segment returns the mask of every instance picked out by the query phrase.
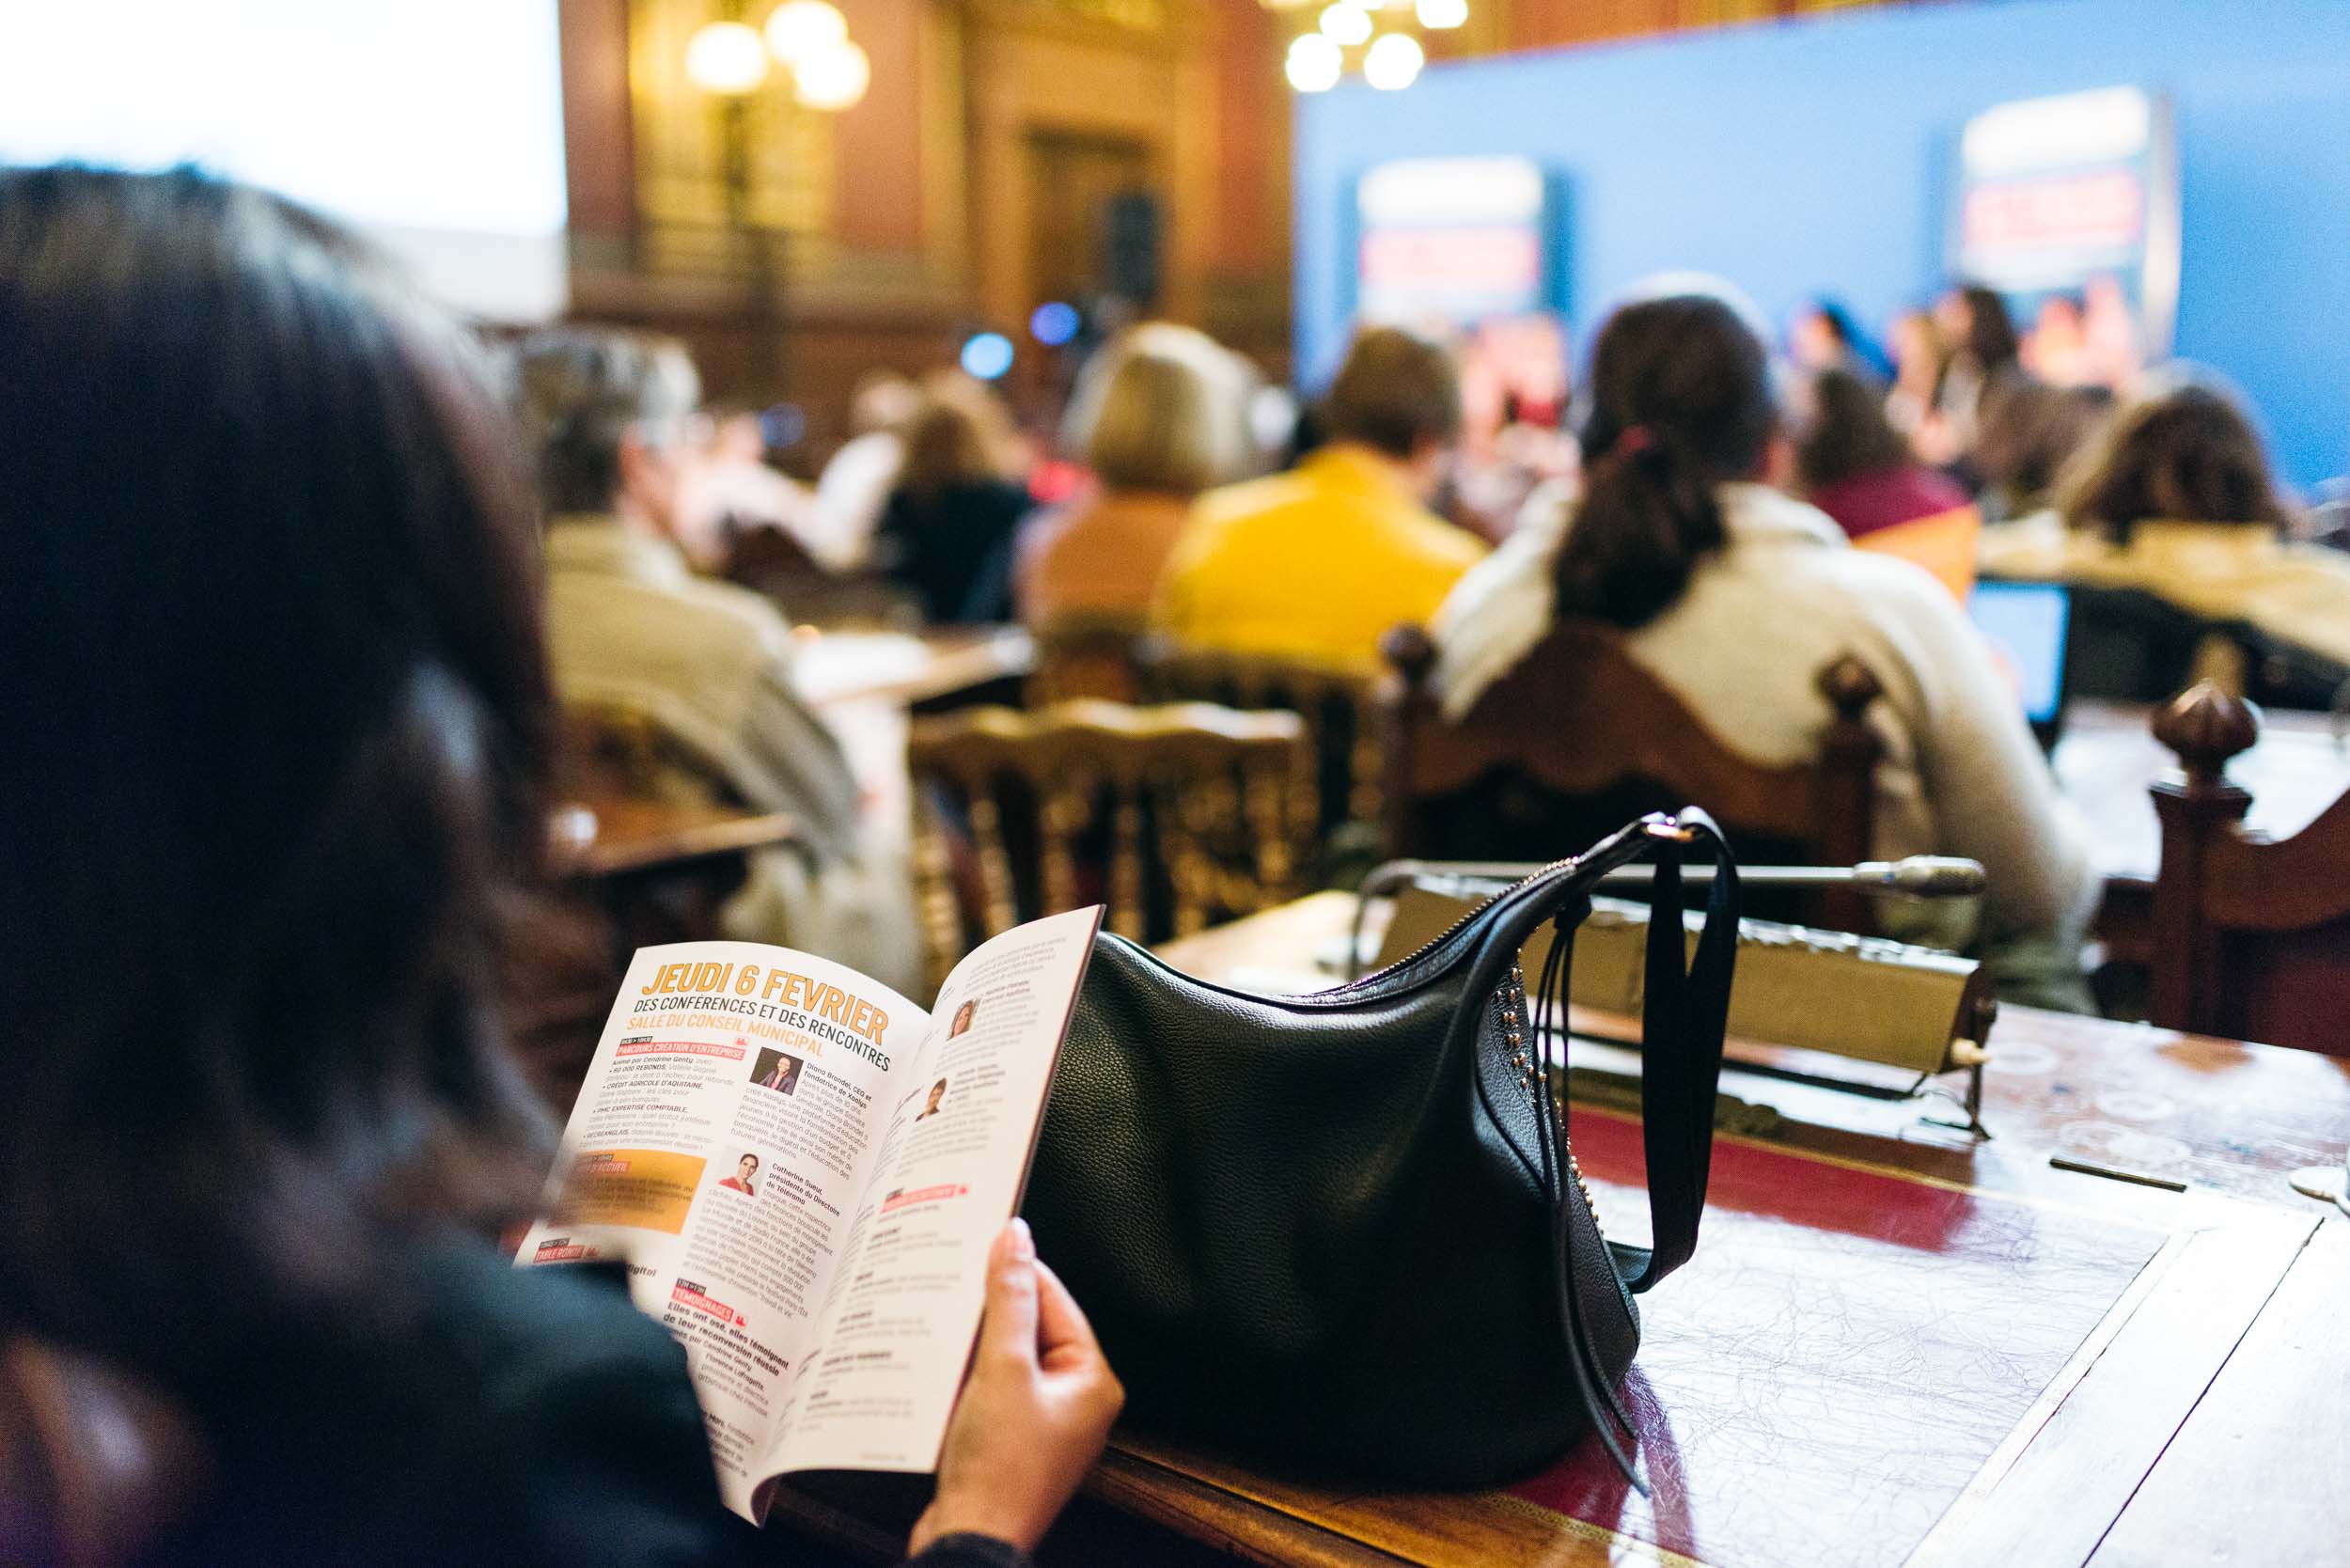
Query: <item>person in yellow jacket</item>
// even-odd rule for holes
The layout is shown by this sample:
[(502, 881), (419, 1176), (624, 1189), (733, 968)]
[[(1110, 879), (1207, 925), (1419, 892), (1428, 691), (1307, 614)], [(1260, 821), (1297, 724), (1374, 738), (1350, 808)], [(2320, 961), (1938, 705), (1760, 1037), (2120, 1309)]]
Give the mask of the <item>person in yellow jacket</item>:
[(1428, 510), (1458, 443), (1462, 416), (1457, 372), (1443, 348), (1400, 329), (1373, 328), (1357, 337), (1322, 409), (1330, 441), (1290, 472), (1213, 491), (1198, 500), (1162, 575), (1153, 608), (1153, 622), (1183, 645), (1350, 668), (1375, 668), (1380, 637), (1399, 622), (1427, 622), (1460, 576), (1487, 553), (1483, 542)]

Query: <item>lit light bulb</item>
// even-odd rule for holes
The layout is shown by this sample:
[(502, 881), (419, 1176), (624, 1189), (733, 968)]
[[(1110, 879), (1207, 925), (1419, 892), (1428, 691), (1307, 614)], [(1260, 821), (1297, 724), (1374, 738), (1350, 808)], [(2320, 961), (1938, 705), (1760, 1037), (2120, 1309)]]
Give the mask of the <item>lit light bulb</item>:
[(1429, 29), (1441, 30), (1461, 27), (1468, 20), (1468, 0), (1418, 0), (1416, 13), (1420, 24)]
[(826, 0), (786, 0), (768, 19), (764, 28), (767, 46), (777, 59), (794, 66), (848, 41), (849, 28), (844, 15)]
[(821, 111), (841, 111), (852, 107), (862, 100), (872, 79), (870, 58), (862, 46), (843, 39), (799, 60), (793, 71), (794, 93), (801, 103)]
[(1294, 89), (1303, 93), (1316, 93), (1329, 90), (1337, 85), (1342, 73), (1343, 58), (1340, 45), (1322, 34), (1310, 33), (1300, 36), (1291, 47), (1285, 68), (1287, 79)]
[(766, 47), (756, 29), (743, 24), (720, 22), (707, 24), (694, 32), (685, 48), (684, 64), (688, 79), (703, 91), (727, 96), (740, 96), (756, 90), (766, 79), (770, 64)]
[(1075, 307), (1064, 302), (1054, 301), (1039, 306), (1030, 317), (1030, 334), (1037, 341), (1048, 347), (1059, 347), (1071, 343), (1082, 326), (1082, 317)]
[(1010, 369), (1016, 357), (1015, 348), (1009, 337), (994, 332), (983, 332), (967, 338), (959, 356), (964, 370), (978, 380), (992, 382), (999, 379)]
[(1360, 44), (1370, 39), (1374, 28), (1371, 14), (1355, 0), (1337, 0), (1321, 12), (1319, 24), (1321, 33), (1337, 45), (1349, 47)]
[(1371, 43), (1363, 60), (1363, 76), (1371, 87), (1383, 90), (1399, 90), (1410, 86), (1417, 78), (1424, 63), (1424, 51), (1416, 39), (1406, 34), (1387, 34)]

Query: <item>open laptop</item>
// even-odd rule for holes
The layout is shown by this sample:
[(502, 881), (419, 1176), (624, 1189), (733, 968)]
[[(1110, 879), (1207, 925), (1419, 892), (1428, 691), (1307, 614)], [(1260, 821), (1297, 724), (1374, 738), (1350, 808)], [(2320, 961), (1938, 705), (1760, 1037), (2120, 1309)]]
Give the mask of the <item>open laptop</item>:
[(2071, 593), (2065, 586), (2050, 583), (1982, 581), (1977, 585), (1967, 604), (1970, 616), (1998, 659), (2043, 748), (2052, 747), (2060, 731), (2068, 693), (2067, 654), (2072, 615)]

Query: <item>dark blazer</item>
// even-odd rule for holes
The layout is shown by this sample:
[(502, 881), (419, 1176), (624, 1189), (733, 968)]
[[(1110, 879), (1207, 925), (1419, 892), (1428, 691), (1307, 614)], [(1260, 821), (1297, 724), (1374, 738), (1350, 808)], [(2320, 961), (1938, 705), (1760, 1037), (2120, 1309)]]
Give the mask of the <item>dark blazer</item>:
[[(791, 1560), (792, 1552), (725, 1511), (718, 1498), (704, 1422), (675, 1341), (630, 1303), (621, 1271), (592, 1266), (521, 1268), (480, 1241), (450, 1237), (385, 1262), (385, 1301), (403, 1302), (378, 1321), (282, 1325), (272, 1347), (196, 1394), (213, 1466), (209, 1487), (192, 1520), (137, 1560), (149, 1568), (225, 1564), (407, 1568), (423, 1563), (532, 1568), (595, 1562), (680, 1568)], [(956, 1536), (915, 1559), (920, 1568), (1015, 1568), (1028, 1560), (1002, 1542)]]
[(901, 488), (890, 497), (876, 533), (875, 555), (890, 577), (911, 588), (921, 602), (927, 620), (941, 623), (998, 623), (1013, 619), (1012, 570), (1014, 536), (1034, 504), (1025, 489), (1010, 482), (989, 480), (955, 484), (927, 494)]

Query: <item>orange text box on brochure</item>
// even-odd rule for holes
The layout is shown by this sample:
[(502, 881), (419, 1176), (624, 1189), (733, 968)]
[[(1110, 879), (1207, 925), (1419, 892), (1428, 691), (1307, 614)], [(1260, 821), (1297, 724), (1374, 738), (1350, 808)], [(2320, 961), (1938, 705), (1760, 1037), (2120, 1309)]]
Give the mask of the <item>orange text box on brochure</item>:
[(576, 1158), (556, 1216), (557, 1224), (631, 1227), (674, 1234), (681, 1232), (707, 1162), (704, 1158), (662, 1151), (618, 1149), (582, 1152)]

